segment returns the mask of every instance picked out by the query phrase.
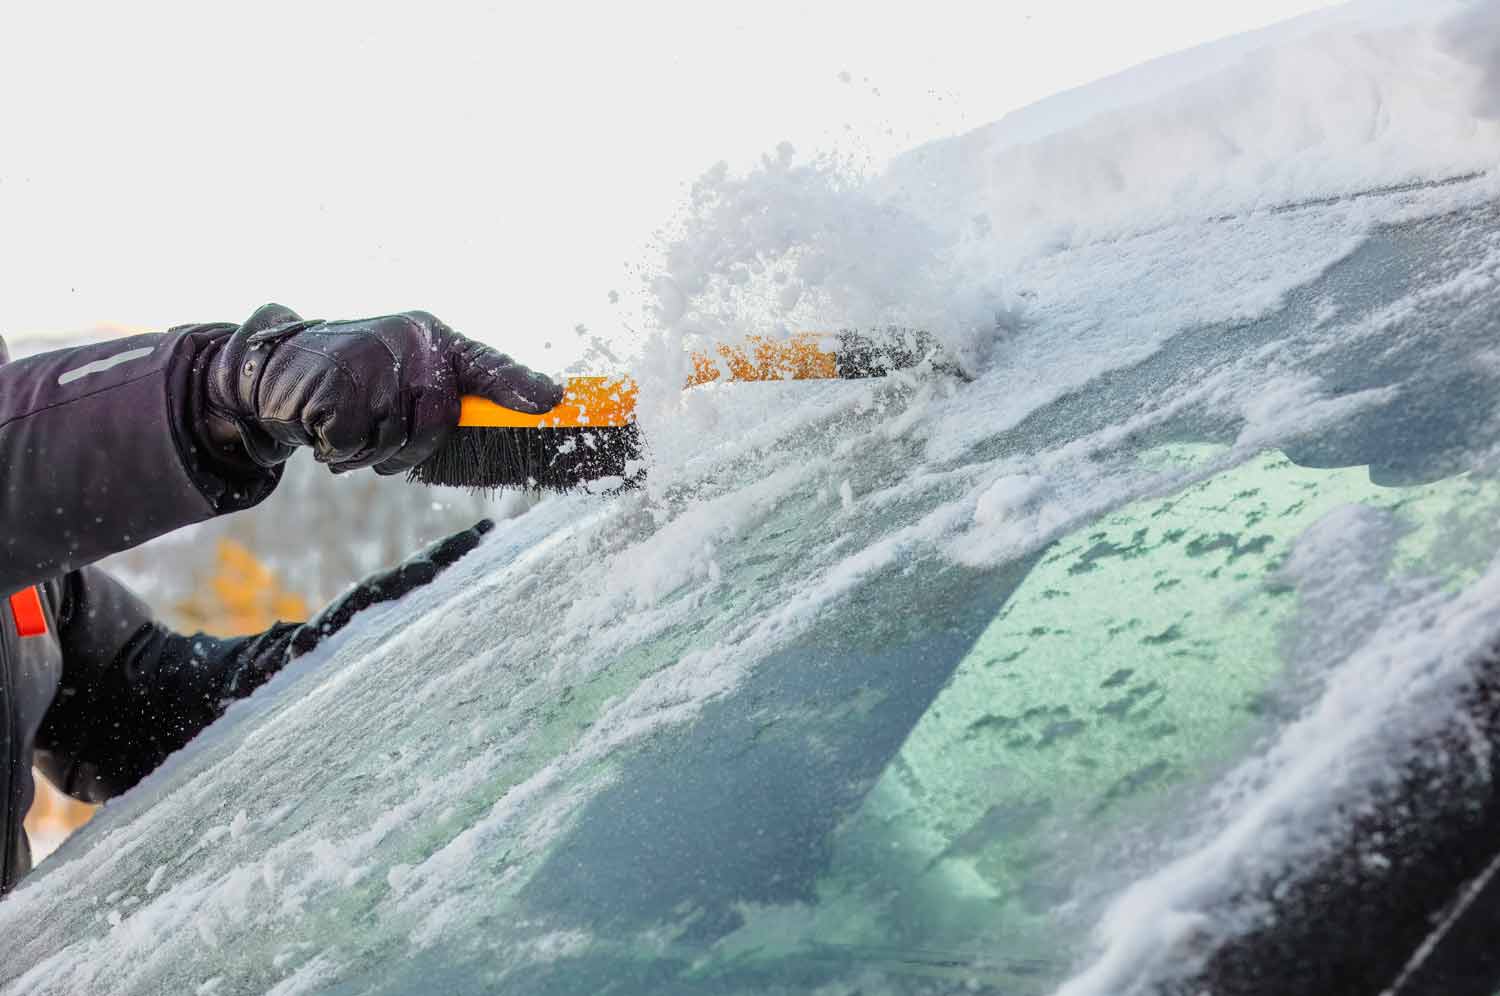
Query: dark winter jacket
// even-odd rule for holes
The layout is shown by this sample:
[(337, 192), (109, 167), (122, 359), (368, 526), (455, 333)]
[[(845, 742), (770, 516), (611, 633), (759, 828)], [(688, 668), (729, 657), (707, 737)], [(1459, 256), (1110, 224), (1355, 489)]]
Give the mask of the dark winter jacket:
[(280, 469), (217, 466), (194, 444), (195, 365), (234, 325), (205, 325), (52, 352), (8, 363), (0, 346), (0, 752), (0, 895), (30, 868), (30, 850), (21, 824), (33, 798), (33, 763), (61, 790), (83, 801), (98, 802), (126, 791), (221, 714), (227, 701), (248, 694), (279, 667), (296, 627), (282, 624), (259, 636), (228, 640), (174, 634), (153, 621), (142, 602), (91, 563), (191, 523), (254, 505), (272, 492)]

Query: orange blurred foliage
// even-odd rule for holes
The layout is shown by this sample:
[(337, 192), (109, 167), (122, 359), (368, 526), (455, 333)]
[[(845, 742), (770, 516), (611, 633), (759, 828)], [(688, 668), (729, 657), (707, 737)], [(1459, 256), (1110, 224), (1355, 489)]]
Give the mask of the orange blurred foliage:
[(193, 595), (173, 607), (176, 622), (184, 629), (194, 629), (217, 636), (234, 636), (261, 632), (277, 621), (300, 622), (309, 617), (307, 601), (299, 595), (284, 588), (273, 573), (245, 545), (230, 539), (220, 539), (217, 545), (217, 568), (212, 578)]

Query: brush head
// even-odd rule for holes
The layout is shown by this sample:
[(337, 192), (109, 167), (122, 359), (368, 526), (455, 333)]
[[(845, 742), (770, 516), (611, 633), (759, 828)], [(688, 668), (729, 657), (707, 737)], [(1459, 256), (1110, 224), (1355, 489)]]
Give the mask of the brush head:
[(632, 465), (640, 460), (641, 442), (638, 427), (634, 423), (616, 426), (551, 428), (458, 427), (432, 456), (409, 472), (409, 480), (431, 485), (454, 486), (483, 491), (510, 488), (568, 491), (594, 481), (618, 477), (626, 488), (637, 482), (641, 471)]
[[(548, 412), (538, 414), (515, 411), (478, 396), (463, 397), (459, 426), (433, 456), (410, 472), (409, 479), (420, 483), (486, 490), (517, 488), (565, 491), (606, 479), (619, 479), (624, 489), (639, 483), (640, 433), (633, 419), (638, 387), (629, 377), (571, 377), (566, 384), (564, 401)], [(854, 379), (877, 377), (930, 362), (936, 370), (945, 370), (936, 338), (920, 330), (892, 327), (867, 334), (847, 330), (839, 334), (833, 352), (826, 336), (800, 335), (785, 341), (750, 337), (744, 346), (720, 346), (714, 354), (694, 354), (689, 387), (724, 378), (734, 381), (805, 379)]]

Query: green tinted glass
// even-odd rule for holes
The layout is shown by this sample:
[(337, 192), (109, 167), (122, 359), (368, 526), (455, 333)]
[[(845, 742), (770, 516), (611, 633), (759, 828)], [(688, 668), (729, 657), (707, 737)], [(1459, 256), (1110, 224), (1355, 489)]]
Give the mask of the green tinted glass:
[[(1296, 670), (1311, 664), (1296, 634), (1319, 623), (1288, 563), (1315, 526), (1332, 545), (1367, 543), (1349, 555), (1374, 564), (1375, 582), (1461, 586), (1483, 569), (1488, 549), (1472, 542), (1476, 522), (1493, 534), (1500, 486), (1466, 475), (1410, 489), (1375, 486), (1365, 468), (1307, 469), (1269, 452), (1168, 498), (1132, 503), (1052, 545), (984, 631), (858, 809), (832, 836), (832, 857), (813, 904), (747, 909), (746, 925), (718, 945), (734, 964), (839, 951), (853, 959), (913, 973), (972, 979), (1012, 992), (1054, 983), (1086, 942), (1086, 928), (1059, 930), (1058, 908), (1089, 874), (1108, 874), (1102, 864), (1129, 854), (1130, 838), (1180, 832), (1191, 794), (1273, 727), (1264, 714), (1299, 708)], [(1336, 517), (1354, 505), (1388, 524), (1386, 548), (1353, 531), (1341, 538)], [(1172, 447), (1148, 455), (1153, 460), (1196, 462), (1214, 455), (1208, 447)]]

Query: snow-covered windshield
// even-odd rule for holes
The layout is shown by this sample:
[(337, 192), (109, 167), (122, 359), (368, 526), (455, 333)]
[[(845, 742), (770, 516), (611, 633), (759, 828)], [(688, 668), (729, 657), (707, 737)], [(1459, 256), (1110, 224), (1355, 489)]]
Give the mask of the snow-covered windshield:
[[(1025, 223), (1018, 200), (972, 215), (961, 191), (1002, 189), (1000, 167), (1051, 162), (1045, 140), (1007, 159), (978, 137), (919, 155), (873, 184), (851, 187), (787, 153), (750, 178), (706, 178), (660, 294), (665, 347), (647, 358), (644, 425), (654, 461), (644, 490), (553, 499), (508, 522), (430, 588), (365, 614), (339, 639), (302, 659), (65, 845), (0, 907), (0, 993), (778, 993), (1128, 993), (1246, 925), (1218, 911), (1260, 878), (1306, 854), (1349, 803), (1365, 767), (1391, 763), (1383, 731), (1420, 728), (1452, 703), (1462, 663), (1500, 632), (1494, 401), (1500, 396), (1500, 200), (1482, 160), (1494, 136), (1468, 111), (1469, 141), (1392, 163), (1404, 100), (1425, 106), (1472, 84), (1441, 26), (1319, 42), (1392, 98), (1368, 145), (1388, 157), (1337, 171), (1291, 161), (1294, 139), (1333, 156), (1349, 136), (1272, 135), (1264, 146), (1290, 156), (1266, 187), (1291, 196), (1245, 204), (1243, 188), (1203, 186), (1171, 211), (1152, 192), (1140, 214), (1081, 232), (1039, 208), (1026, 253), (1000, 258), (995, 225)], [(677, 395), (680, 337), (754, 332), (831, 315), (936, 329), (968, 378), (925, 369), (859, 383), (723, 385)], [(1110, 134), (1128, 152), (1142, 130), (1214, 161), (1219, 153), (1193, 119), (1148, 103), (1060, 140), (1096, 161)], [(1305, 84), (1295, 46), (1236, 68), (1282, 88)], [(1201, 82), (1170, 106), (1207, 115), (1242, 79)], [(1402, 69), (1415, 54), (1437, 69), (1417, 83)], [(946, 179), (916, 195), (911, 171)]]

